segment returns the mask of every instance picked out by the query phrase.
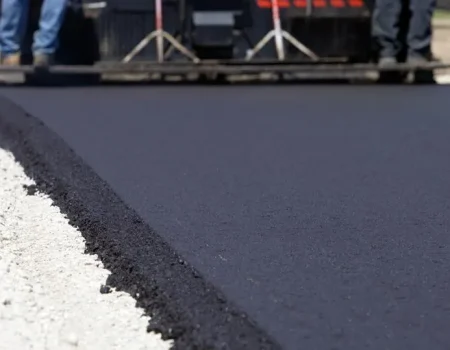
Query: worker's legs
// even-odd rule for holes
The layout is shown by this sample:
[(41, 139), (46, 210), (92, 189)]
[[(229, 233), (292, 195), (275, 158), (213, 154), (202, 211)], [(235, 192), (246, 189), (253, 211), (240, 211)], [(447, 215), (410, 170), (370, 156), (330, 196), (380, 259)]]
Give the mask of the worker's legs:
[(408, 55), (409, 59), (428, 59), (431, 55), (432, 27), (432, 17), (436, 4), (436, 0), (409, 0), (410, 2), (411, 17), (410, 21), (408, 37)]
[(21, 44), (26, 27), (28, 10), (28, 0), (2, 0), (1, 3), (0, 30), (0, 48), (4, 62), (7, 57), (14, 58), (20, 57)]
[(58, 37), (63, 22), (68, 0), (44, 0), (42, 6), (38, 32), (34, 34), (33, 50), (34, 56), (52, 56), (58, 47)]
[(380, 51), (380, 59), (387, 58), (395, 59), (401, 49), (401, 46), (398, 39), (400, 22), (400, 16), (402, 8), (402, 0), (376, 0), (372, 21), (373, 35), (379, 45)]

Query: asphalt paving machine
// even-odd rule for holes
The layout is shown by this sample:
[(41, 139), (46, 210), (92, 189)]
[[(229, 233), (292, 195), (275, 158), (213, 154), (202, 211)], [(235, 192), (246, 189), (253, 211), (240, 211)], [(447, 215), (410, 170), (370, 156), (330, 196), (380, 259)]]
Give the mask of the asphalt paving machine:
[[(97, 75), (179, 75), (183, 76), (191, 74), (209, 75), (258, 74), (268, 73), (281, 75), (292, 74), (299, 78), (346, 78), (376, 70), (376, 51), (371, 38), (371, 16), (374, 0), (103, 0), (72, 0), (60, 36), (61, 45), (56, 56), (58, 64), (45, 73)], [(32, 33), (37, 26), (40, 1), (32, 2), (29, 30), (23, 47), (30, 47)], [(35, 69), (30, 65), (31, 55), (25, 51), (21, 68), (0, 67), (0, 71), (19, 71), (35, 75)], [(424, 67), (412, 67), (402, 64), (390, 69), (409, 71), (416, 69), (434, 70), (443, 63), (431, 63)]]

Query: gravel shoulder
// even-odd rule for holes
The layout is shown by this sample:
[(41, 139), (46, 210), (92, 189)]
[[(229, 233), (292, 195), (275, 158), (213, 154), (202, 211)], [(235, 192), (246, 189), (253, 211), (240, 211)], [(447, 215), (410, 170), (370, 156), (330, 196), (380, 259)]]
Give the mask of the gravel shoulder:
[(70, 225), (67, 219), (46, 195), (34, 191), (34, 184), (10, 153), (0, 148), (0, 339), (0, 349), (38, 349), (128, 349), (132, 350), (155, 349), (170, 349), (172, 341), (163, 341), (160, 335), (145, 332), (150, 318), (143, 315), (143, 310), (135, 307), (136, 301), (128, 294), (107, 288), (100, 291), (109, 274), (95, 255), (84, 254), (85, 243), (80, 231)]
[[(146, 329), (162, 334), (162, 338), (174, 340), (172, 350), (199, 349), (278, 349), (279, 345), (244, 312), (226, 297), (223, 292), (205, 278), (132, 208), (126, 204), (112, 187), (104, 180), (54, 131), (36, 117), (36, 112), (26, 113), (24, 103), (14, 102), (4, 96), (0, 96), (0, 148), (11, 151), (24, 169), (25, 174), (36, 182), (35, 188), (49, 196), (62, 213), (68, 217), (70, 225), (77, 227), (85, 241), (84, 250), (97, 256), (111, 273), (107, 279), (107, 285), (129, 294), (151, 318)], [(65, 121), (72, 119), (67, 113), (69, 106), (56, 97), (57, 103), (51, 113)], [(30, 90), (32, 100), (40, 94), (36, 91)], [(63, 111), (58, 111), (58, 106), (65, 106)], [(9, 95), (4, 89), (1, 95)], [(77, 99), (77, 105), (84, 99)]]

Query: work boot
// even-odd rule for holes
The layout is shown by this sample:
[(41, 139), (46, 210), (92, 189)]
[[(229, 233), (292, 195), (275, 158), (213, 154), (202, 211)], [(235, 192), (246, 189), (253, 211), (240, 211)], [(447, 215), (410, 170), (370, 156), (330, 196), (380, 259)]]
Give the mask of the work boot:
[(379, 58), (378, 65), (380, 69), (378, 82), (384, 84), (397, 84), (402, 83), (405, 79), (403, 72), (396, 71), (395, 68), (398, 62), (395, 57), (386, 56)]
[(419, 65), (423, 65), (430, 61), (429, 60), (428, 58), (422, 56), (418, 56), (414, 55), (415, 56), (408, 56), (407, 61), (408, 64), (416, 66)]
[(381, 57), (378, 62), (379, 67), (383, 68), (395, 66), (397, 63), (397, 62), (396, 58), (392, 57)]
[(38, 68), (46, 68), (53, 64), (53, 56), (49, 54), (48, 54), (36, 53), (38, 54), (34, 54), (33, 63), (34, 66)]
[(21, 63), (21, 57), (20, 53), (14, 53), (12, 54), (8, 54), (2, 57), (2, 65), (7, 66), (19, 66)]
[[(413, 78), (413, 83), (418, 84), (434, 84), (435, 82), (434, 74), (433, 70), (429, 69), (419, 69), (414, 71)], [(416, 55), (410, 55), (407, 59), (407, 63), (414, 67), (418, 67), (422, 66), (431, 61), (432, 57), (427, 57)]]

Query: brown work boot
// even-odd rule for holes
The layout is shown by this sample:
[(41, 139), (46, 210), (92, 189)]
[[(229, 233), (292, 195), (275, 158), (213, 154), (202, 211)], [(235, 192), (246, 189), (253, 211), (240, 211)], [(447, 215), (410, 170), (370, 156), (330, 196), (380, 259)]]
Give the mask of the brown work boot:
[(49, 67), (52, 63), (53, 65), (53, 56), (49, 54), (37, 53), (35, 55), (34, 53), (33, 65), (36, 67), (40, 68), (44, 68)]
[(2, 57), (2, 65), (9, 66), (19, 66), (21, 63), (21, 55), (18, 53), (14, 53), (12, 54), (8, 54)]

